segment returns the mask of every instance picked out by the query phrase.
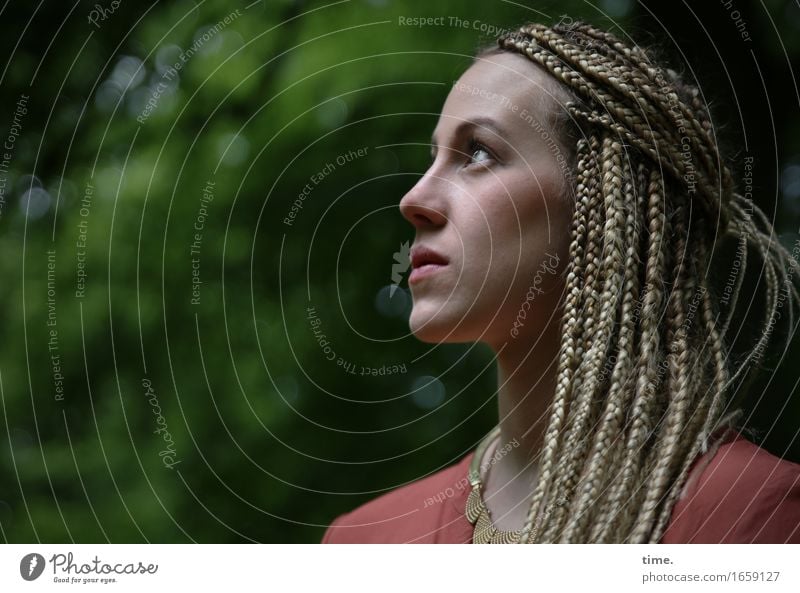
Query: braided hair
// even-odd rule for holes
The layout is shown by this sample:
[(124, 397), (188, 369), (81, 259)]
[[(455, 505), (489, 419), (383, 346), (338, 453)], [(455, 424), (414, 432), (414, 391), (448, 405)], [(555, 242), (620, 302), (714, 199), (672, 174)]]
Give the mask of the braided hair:
[[(738, 191), (718, 149), (711, 120), (697, 88), (683, 82), (678, 74), (656, 64), (647, 51), (581, 21), (551, 26), (531, 23), (497, 39), (497, 45), (479, 52), (474, 60), (502, 52), (518, 52), (547, 71), (569, 94), (567, 118), (559, 132), (570, 151), (574, 205), (568, 266), (566, 271), (557, 380), (542, 448), (539, 477), (531, 498), (520, 543), (658, 543), (695, 459), (700, 453), (713, 452), (727, 438), (742, 410), (736, 408), (733, 387), (770, 340), (778, 309), (788, 297), (789, 325), (794, 326), (794, 306), (800, 302), (796, 281), (797, 261), (777, 240), (768, 218)], [(742, 362), (730, 364), (728, 331), (742, 284), (750, 247), (755, 250), (766, 286), (764, 324), (757, 329), (758, 341)], [(732, 297), (724, 312), (710, 267), (717, 242), (738, 240), (739, 271)]]

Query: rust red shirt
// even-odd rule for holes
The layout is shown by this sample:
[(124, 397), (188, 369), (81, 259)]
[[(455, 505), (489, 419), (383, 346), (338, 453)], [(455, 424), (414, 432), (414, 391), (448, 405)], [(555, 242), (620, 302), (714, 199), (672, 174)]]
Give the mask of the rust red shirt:
[[(716, 453), (699, 456), (694, 462), (682, 495), (673, 508), (670, 522), (659, 543), (800, 543), (800, 464), (778, 458), (738, 433), (733, 440), (720, 446)], [(322, 543), (472, 543), (472, 526), (463, 513), (470, 488), (466, 473), (475, 452), (471, 452), (456, 463), (431, 475), (384, 494), (335, 519), (325, 532)]]

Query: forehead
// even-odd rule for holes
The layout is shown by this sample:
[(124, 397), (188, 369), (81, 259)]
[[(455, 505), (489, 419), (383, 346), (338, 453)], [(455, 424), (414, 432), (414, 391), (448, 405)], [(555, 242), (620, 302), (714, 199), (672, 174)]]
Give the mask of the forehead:
[(519, 119), (531, 115), (543, 125), (547, 125), (568, 98), (556, 81), (537, 64), (530, 61), (527, 57), (512, 52), (505, 52), (501, 54), (486, 56), (470, 66), (454, 84), (445, 102), (437, 129), (443, 132), (447, 129), (456, 127), (461, 121), (487, 117), (502, 123), (507, 123), (506, 130), (518, 127)]

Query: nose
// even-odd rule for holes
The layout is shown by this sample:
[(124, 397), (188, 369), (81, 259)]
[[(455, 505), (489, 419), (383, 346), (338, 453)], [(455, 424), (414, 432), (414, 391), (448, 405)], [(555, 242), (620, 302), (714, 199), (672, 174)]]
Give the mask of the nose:
[(446, 212), (446, 182), (433, 176), (429, 170), (405, 195), (401, 200), (399, 206), (402, 216), (417, 228), (433, 227), (444, 225), (447, 219)]

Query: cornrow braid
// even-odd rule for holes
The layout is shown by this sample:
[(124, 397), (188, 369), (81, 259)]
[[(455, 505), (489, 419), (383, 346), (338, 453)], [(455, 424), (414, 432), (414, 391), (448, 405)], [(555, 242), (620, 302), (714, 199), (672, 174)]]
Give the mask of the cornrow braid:
[[(573, 209), (555, 393), (541, 449), (539, 477), (530, 500), (520, 543), (659, 542), (697, 455), (714, 451), (729, 437), (741, 414), (732, 388), (771, 340), (781, 294), (788, 299), (788, 322), (794, 325), (795, 305), (800, 303), (798, 264), (780, 243), (763, 211), (739, 194), (717, 147), (711, 117), (696, 88), (682, 81), (678, 74), (655, 63), (647, 51), (581, 21), (565, 25), (526, 24), (477, 56), (506, 52), (520, 53), (553, 77), (570, 94), (560, 138), (571, 154)], [(739, 240), (745, 260), (756, 257), (763, 273), (766, 308), (755, 347), (732, 370), (728, 336), (743, 278), (738, 278), (726, 311), (717, 301), (717, 288), (709, 271), (719, 238)], [(740, 261), (740, 273), (743, 277), (747, 261)]]

